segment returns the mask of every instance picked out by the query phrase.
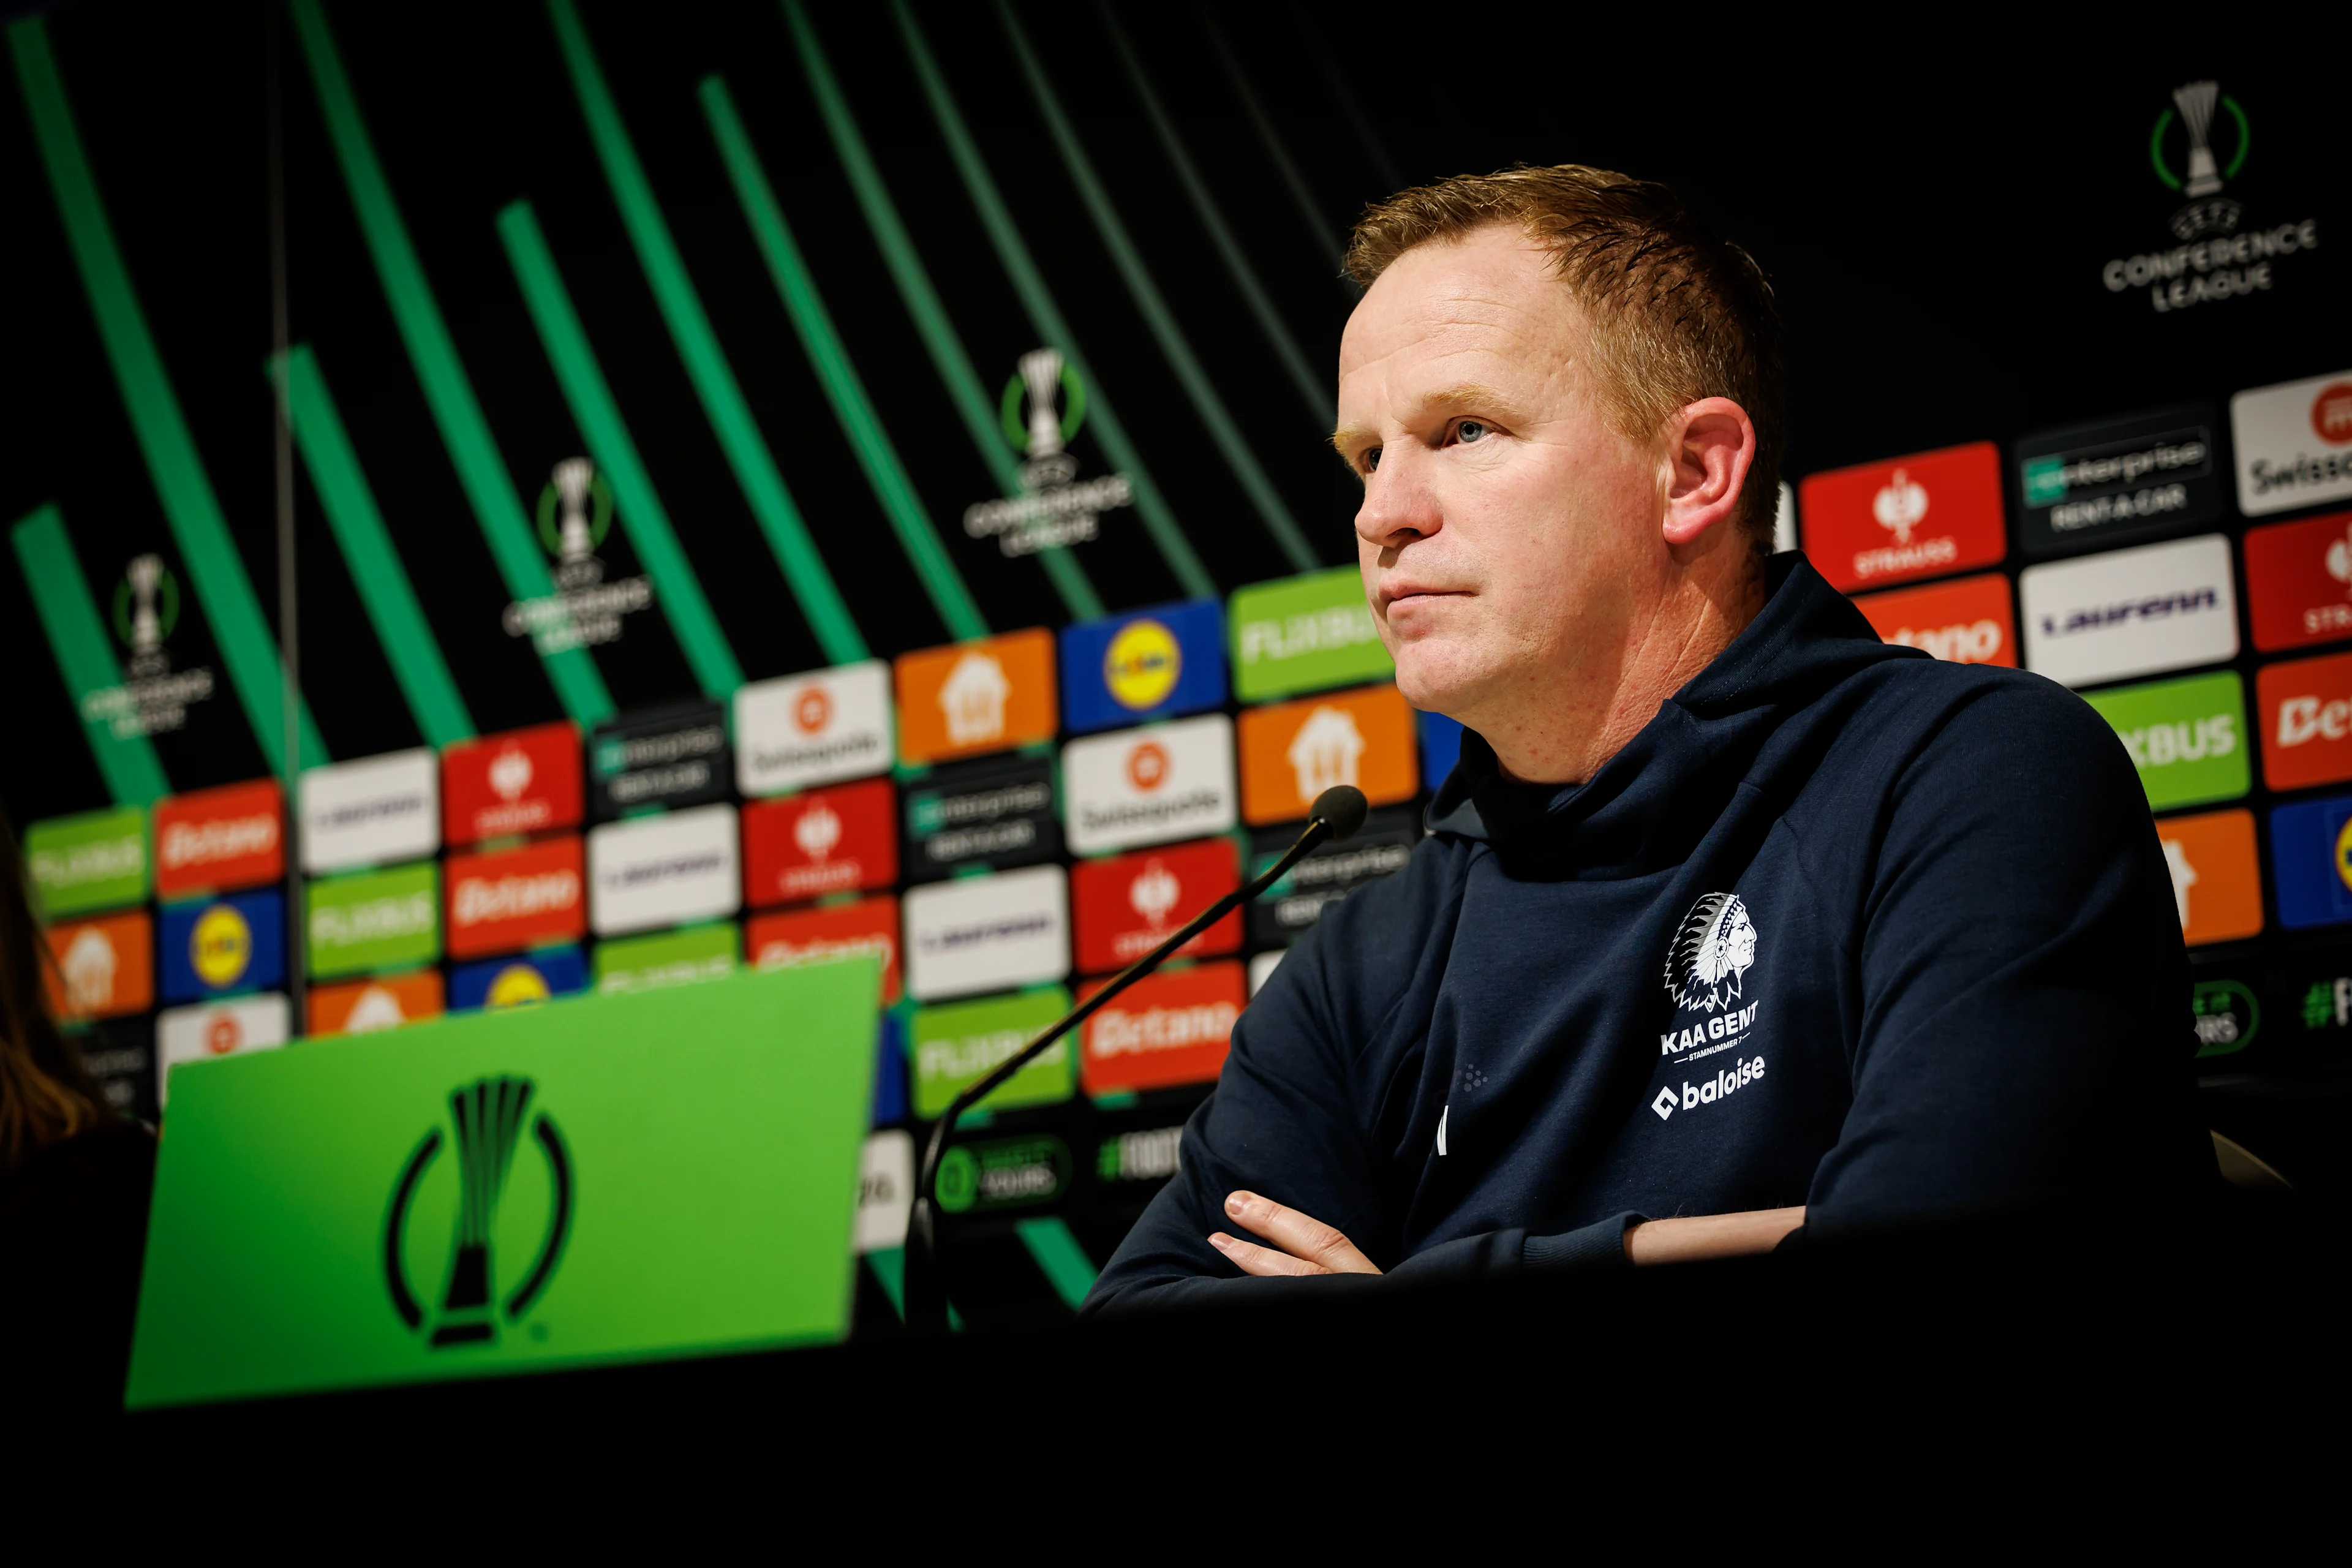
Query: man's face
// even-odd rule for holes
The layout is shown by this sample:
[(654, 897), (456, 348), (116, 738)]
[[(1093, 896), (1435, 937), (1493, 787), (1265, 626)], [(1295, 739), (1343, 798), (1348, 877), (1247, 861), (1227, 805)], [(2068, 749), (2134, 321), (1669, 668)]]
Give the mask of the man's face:
[(1612, 686), (1662, 591), (1670, 558), (1660, 531), (1667, 472), (1661, 456), (1619, 435), (1601, 412), (1585, 352), (1584, 317), (1542, 250), (1513, 227), (1496, 226), (1407, 251), (1378, 279), (1352, 314), (1341, 342), (1337, 446), (1365, 484), (1357, 526), (1365, 593), (1405, 696), (1417, 706), (1450, 714), (1490, 735), (1532, 701)]

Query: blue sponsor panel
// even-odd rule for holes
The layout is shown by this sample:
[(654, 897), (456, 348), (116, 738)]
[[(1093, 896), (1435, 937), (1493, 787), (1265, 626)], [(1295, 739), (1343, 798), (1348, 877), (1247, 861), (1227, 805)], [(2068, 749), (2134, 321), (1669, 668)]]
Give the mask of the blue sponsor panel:
[(1222, 705), (1225, 693), (1225, 657), (1222, 604), (1213, 599), (1180, 602), (1069, 626), (1059, 635), (1060, 665), (1065, 723), (1070, 733), (1084, 733), (1207, 710)]
[(220, 899), (165, 906), (160, 914), (158, 965), (163, 1002), (194, 1002), (276, 986), (285, 980), (285, 938), (282, 892), (268, 889)]
[(583, 951), (577, 946), (563, 946), (457, 966), (450, 971), (447, 984), (448, 1008), (454, 1012), (522, 1005), (583, 991), (587, 985), (587, 964)]
[(1433, 793), (1441, 788), (1458, 760), (1464, 726), (1459, 721), (1436, 712), (1420, 711), (1416, 714), (1423, 784)]
[(878, 1056), (870, 1119), (871, 1127), (880, 1129), (904, 1121), (908, 1112), (908, 1079), (905, 1037), (907, 1018), (905, 1009), (895, 1007), (883, 1012), (878, 1035)]
[(2274, 879), (2282, 926), (2301, 929), (2352, 921), (2352, 885), (2346, 878), (2352, 869), (2352, 796), (2339, 796), (2273, 809), (2270, 816)]

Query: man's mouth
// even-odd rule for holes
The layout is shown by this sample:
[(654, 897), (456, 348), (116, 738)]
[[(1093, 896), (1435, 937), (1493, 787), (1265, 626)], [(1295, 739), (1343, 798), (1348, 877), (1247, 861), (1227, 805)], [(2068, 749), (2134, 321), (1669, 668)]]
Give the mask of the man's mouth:
[(1383, 616), (1401, 608), (1409, 610), (1417, 605), (1445, 598), (1468, 596), (1467, 591), (1408, 584), (1383, 587), (1380, 595)]

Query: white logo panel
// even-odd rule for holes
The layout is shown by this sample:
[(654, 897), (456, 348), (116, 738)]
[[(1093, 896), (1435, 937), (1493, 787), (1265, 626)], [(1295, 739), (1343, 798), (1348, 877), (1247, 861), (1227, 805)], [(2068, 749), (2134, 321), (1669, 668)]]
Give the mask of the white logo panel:
[(908, 989), (917, 1000), (927, 1001), (1001, 990), (1060, 979), (1070, 968), (1066, 877), (1060, 867), (1048, 866), (958, 879), (913, 889), (903, 897)]
[(1082, 855), (1197, 837), (1230, 830), (1236, 822), (1233, 728), (1227, 716), (1216, 715), (1075, 741), (1066, 747), (1063, 758), (1068, 847)]
[(156, 1017), (159, 1107), (166, 1096), (173, 1068), (177, 1065), (209, 1061), (230, 1054), (283, 1047), (292, 1036), (289, 1001), (283, 994), (267, 993), (229, 1001), (186, 1006), (163, 1012)]
[(895, 749), (889, 666), (884, 660), (868, 661), (745, 685), (734, 697), (738, 784), (743, 795), (757, 797), (793, 789), (874, 775), (888, 770)]
[(2222, 535), (2210, 535), (2028, 567), (2020, 577), (2026, 668), (2072, 687), (2227, 661), (2239, 651), (2237, 616), (2230, 545)]
[(2352, 369), (2326, 375), (2236, 393), (2231, 407), (2240, 511), (2250, 518), (2352, 498)]
[(720, 805), (604, 825), (591, 830), (587, 842), (591, 926), (598, 936), (604, 937), (736, 913), (740, 895), (739, 825), (735, 808)]
[(306, 872), (311, 874), (428, 858), (440, 847), (439, 766), (433, 750), (419, 749), (306, 770), (299, 779), (302, 825), (301, 860)]
[(914, 1150), (910, 1133), (895, 1128), (873, 1134), (865, 1142), (861, 1162), (861, 1186), (856, 1219), (856, 1247), (859, 1254), (904, 1245), (908, 1232), (914, 1184)]

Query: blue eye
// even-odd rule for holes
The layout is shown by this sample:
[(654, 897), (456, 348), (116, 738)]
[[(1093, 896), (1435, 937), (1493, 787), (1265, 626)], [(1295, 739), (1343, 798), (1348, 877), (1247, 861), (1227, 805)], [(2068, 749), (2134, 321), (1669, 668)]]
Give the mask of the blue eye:
[(1485, 422), (1475, 420), (1463, 420), (1456, 426), (1457, 438), (1464, 443), (1478, 441), (1490, 432)]

